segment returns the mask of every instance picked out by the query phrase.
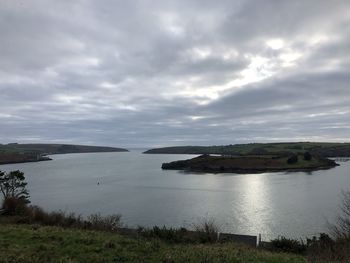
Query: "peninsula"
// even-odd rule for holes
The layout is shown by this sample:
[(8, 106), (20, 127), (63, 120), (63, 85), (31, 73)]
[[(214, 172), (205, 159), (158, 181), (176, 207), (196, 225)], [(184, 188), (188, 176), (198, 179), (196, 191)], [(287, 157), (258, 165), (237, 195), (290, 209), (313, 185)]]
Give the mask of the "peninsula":
[(108, 152), (127, 152), (127, 149), (111, 147), (95, 146), (78, 145), (66, 144), (26, 144), (10, 143), (8, 144), (0, 144), (0, 164), (31, 162), (43, 161), (52, 160), (47, 155), (59, 154), (76, 153)]
[(213, 156), (205, 154), (191, 159), (171, 162), (162, 164), (162, 169), (169, 170), (181, 170), (197, 172), (232, 173), (259, 173), (268, 172), (291, 171), (309, 171), (332, 168), (338, 165), (335, 161), (321, 157), (313, 157), (307, 152), (303, 154), (294, 154), (290, 156), (286, 155), (257, 155), (235, 156)]

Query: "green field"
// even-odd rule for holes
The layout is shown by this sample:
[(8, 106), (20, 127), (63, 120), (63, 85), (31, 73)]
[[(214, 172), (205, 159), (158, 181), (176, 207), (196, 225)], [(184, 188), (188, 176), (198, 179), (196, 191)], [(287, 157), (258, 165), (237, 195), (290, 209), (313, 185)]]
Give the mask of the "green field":
[(273, 253), (243, 246), (231, 243), (219, 244), (171, 244), (157, 239), (133, 238), (111, 233), (53, 227), (44, 227), (29, 225), (14, 225), (2, 224), (0, 227), (0, 262), (82, 262), (86, 263), (91, 262), (170, 262), (214, 262), (221, 263), (225, 262), (278, 263), (296, 263), (307, 262), (304, 257), (295, 255), (279, 253)]

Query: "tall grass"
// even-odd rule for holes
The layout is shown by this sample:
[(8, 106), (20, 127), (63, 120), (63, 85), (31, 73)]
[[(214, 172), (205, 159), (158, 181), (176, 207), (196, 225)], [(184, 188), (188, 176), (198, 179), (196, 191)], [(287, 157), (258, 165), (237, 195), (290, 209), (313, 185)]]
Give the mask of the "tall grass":
[(198, 232), (201, 242), (205, 243), (207, 242), (212, 243), (217, 241), (218, 240), (218, 236), (220, 229), (218, 225), (215, 220), (216, 219), (210, 218), (204, 218), (193, 224), (193, 227), (196, 232)]
[(86, 219), (81, 216), (74, 213), (67, 213), (63, 211), (46, 212), (41, 208), (37, 206), (28, 205), (22, 202), (21, 200), (13, 198), (6, 198), (3, 203), (4, 214), (11, 216), (12, 223), (36, 224), (50, 226), (56, 226), (68, 228), (75, 228), (88, 229), (102, 231), (115, 232), (118, 228), (122, 227), (121, 215), (117, 214), (104, 216), (98, 213), (89, 215)]

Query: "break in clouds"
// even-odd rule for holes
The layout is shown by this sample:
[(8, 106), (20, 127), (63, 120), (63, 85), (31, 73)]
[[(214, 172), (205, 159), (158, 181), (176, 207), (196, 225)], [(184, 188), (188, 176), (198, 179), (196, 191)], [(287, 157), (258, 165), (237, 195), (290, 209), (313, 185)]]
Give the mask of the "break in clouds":
[(282, 1), (277, 0), (245, 1), (210, 1), (206, 0), (142, 1), (82, 0), (78, 1), (16, 0), (0, 0), (0, 126), (1, 142), (61, 142), (132, 147), (174, 145), (204, 145), (272, 141), (347, 141), (350, 129), (350, 5), (348, 0)]

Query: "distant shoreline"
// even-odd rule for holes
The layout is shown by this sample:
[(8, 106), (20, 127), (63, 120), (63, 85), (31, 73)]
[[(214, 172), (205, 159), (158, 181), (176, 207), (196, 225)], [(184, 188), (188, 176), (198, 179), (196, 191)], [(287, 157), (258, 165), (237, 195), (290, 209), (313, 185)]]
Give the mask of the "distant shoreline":
[(22, 144), (13, 143), (9, 144), (0, 144), (0, 165), (6, 164), (23, 163), (34, 162), (47, 161), (52, 160), (48, 155), (62, 154), (79, 153), (87, 153), (110, 152), (128, 152), (127, 149), (111, 147), (97, 146), (76, 145), (64, 144)]
[[(34, 156), (33, 158), (29, 157), (26, 159), (27, 157), (23, 157), (19, 155), (12, 159), (11, 159), (7, 161), (0, 161), (0, 165), (10, 164), (25, 163), (36, 162), (49, 161), (53, 160), (51, 158), (46, 156), (42, 156), (42, 157), (38, 159), (34, 159)], [(2, 158), (4, 157), (0, 155), (0, 158)]]
[(310, 152), (312, 155), (326, 158), (329, 157), (350, 157), (350, 143), (304, 142), (283, 142), (277, 143), (257, 143), (239, 144), (204, 146), (179, 146), (156, 148), (150, 149), (142, 153), (145, 154), (191, 154), (195, 155), (206, 154), (214, 154), (235, 156), (258, 155), (269, 155), (276, 154), (280, 155), (293, 154), (301, 154), (305, 152)]

